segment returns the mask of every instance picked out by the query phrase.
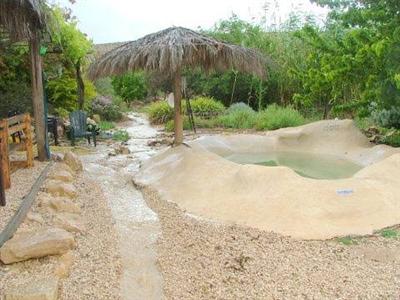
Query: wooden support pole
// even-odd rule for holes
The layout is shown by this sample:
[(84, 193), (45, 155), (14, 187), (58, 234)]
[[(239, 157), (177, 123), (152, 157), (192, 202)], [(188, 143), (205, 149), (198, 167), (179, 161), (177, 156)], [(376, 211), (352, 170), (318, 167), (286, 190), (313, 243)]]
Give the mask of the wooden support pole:
[(183, 121), (181, 108), (182, 88), (182, 79), (180, 71), (177, 71), (174, 77), (174, 109), (175, 113), (174, 118), (174, 128), (175, 136), (174, 145), (178, 145), (182, 144), (183, 140)]
[[(5, 188), (3, 178), (3, 168), (1, 164), (0, 165), (0, 206), (5, 206), (6, 204)], [(0, 150), (0, 161), (2, 161), (2, 154)]]
[(46, 125), (45, 121), (44, 100), (43, 90), (42, 73), (42, 63), (40, 55), (40, 42), (39, 35), (35, 34), (33, 38), (30, 41), (31, 72), (32, 88), (32, 98), (33, 108), (35, 123), (35, 130), (37, 145), (39, 161), (43, 161), (47, 160), (46, 141)]
[(4, 189), (6, 189), (10, 188), (11, 184), (10, 177), (10, 166), (8, 148), (8, 124), (7, 120), (1, 120), (0, 123), (0, 137), (1, 141), (0, 145), (1, 159), (0, 163), (1, 167), (2, 178), (2, 182)]
[(27, 162), (27, 166), (28, 168), (33, 167), (34, 156), (33, 151), (32, 128), (31, 130), (31, 118), (29, 114), (25, 114), (24, 117), (24, 121), (25, 129), (24, 127), (25, 141), (25, 145)]

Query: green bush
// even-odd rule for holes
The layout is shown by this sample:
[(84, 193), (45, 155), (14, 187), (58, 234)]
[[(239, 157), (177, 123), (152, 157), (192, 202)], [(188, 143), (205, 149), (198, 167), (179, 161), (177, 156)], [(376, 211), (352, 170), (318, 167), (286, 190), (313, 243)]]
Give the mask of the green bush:
[(372, 119), (380, 126), (387, 128), (393, 128), (400, 129), (400, 108), (394, 107), (389, 108), (391, 109), (374, 110), (371, 114)]
[(129, 140), (129, 135), (127, 131), (123, 130), (119, 130), (115, 132), (114, 131), (112, 138), (113, 140), (118, 141), (125, 142)]
[[(191, 107), (194, 114), (198, 116), (207, 117), (215, 116), (224, 112), (226, 110), (225, 109), (224, 105), (220, 102), (212, 98), (206, 97), (198, 97), (190, 101)], [(186, 114), (186, 101), (183, 101), (183, 108)]]
[(256, 129), (261, 130), (273, 130), (281, 128), (289, 127), (293, 127), (302, 125), (306, 123), (305, 119), (298, 111), (291, 107), (281, 107), (275, 104), (269, 106), (264, 110), (257, 114), (256, 125)]
[(400, 131), (392, 131), (388, 133), (382, 138), (382, 143), (386, 144), (393, 147), (400, 147)]
[(121, 97), (124, 101), (128, 103), (134, 100), (141, 100), (147, 96), (148, 92), (147, 81), (143, 72), (133, 72), (125, 75), (117, 76), (113, 78), (111, 83), (113, 87), (116, 94)]
[(115, 124), (113, 122), (107, 121), (101, 121), (98, 125), (100, 129), (100, 130), (105, 131), (115, 128)]
[[(217, 120), (215, 119), (211, 119), (195, 118), (194, 123), (195, 121), (195, 127), (198, 128), (213, 128), (217, 126)], [(186, 115), (183, 120), (183, 126), (184, 130), (192, 130), (192, 128), (190, 124), (189, 119)], [(174, 120), (171, 120), (167, 122), (165, 126), (165, 130), (169, 132), (173, 132), (174, 130)]]
[(158, 102), (154, 102), (148, 106), (145, 110), (147, 113), (149, 117), (150, 122), (153, 124), (164, 124), (173, 119), (174, 115), (174, 109), (170, 107), (166, 101), (156, 101)]
[(249, 129), (254, 128), (256, 121), (256, 116), (257, 116), (256, 112), (246, 105), (238, 104), (234, 104), (227, 110), (226, 114), (219, 117), (218, 120), (218, 124), (222, 126), (222, 127), (240, 129)]
[(235, 103), (230, 106), (227, 110), (227, 113), (232, 113), (238, 111), (247, 111), (254, 112), (254, 110), (248, 105), (242, 102), (238, 102), (240, 103)]
[(92, 103), (92, 114), (97, 114), (101, 116), (101, 118), (107, 121), (117, 121), (121, 120), (122, 116), (121, 110), (120, 109), (117, 105), (113, 103), (113, 99), (111, 97), (105, 96), (98, 96)]

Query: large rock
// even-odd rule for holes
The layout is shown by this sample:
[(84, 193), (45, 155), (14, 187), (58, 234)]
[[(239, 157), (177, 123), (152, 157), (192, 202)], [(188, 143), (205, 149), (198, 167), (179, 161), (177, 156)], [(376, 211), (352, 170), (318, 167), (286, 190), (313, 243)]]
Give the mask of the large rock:
[(83, 166), (81, 161), (77, 155), (71, 152), (67, 152), (64, 156), (64, 161), (73, 171), (78, 172), (82, 171), (83, 170)]
[(55, 224), (56, 226), (64, 229), (70, 232), (81, 233), (85, 231), (86, 229), (84, 224), (82, 220), (78, 215), (71, 213), (61, 213), (56, 216), (55, 220)]
[(57, 180), (48, 180), (45, 185), (45, 191), (53, 196), (57, 196), (73, 198), (76, 197), (77, 193), (76, 189), (73, 184), (69, 183), (67, 183)]
[(72, 234), (60, 228), (46, 228), (35, 231), (20, 233), (15, 236), (4, 244), (2, 248), (0, 248), (0, 260), (5, 264), (9, 264), (26, 260), (33, 258), (38, 258), (50, 255), (58, 255), (66, 253), (69, 250), (75, 248), (75, 241)]
[(4, 299), (7, 300), (57, 300), (58, 296), (58, 290), (59, 282), (58, 278), (44, 278), (46, 279), (35, 280), (29, 283), (26, 283), (6, 290), (4, 294)]
[(55, 198), (42, 195), (39, 199), (39, 206), (46, 209), (49, 211), (61, 212), (78, 214), (81, 212), (81, 208), (76, 204), (71, 201), (70, 199), (62, 197), (57, 197)]

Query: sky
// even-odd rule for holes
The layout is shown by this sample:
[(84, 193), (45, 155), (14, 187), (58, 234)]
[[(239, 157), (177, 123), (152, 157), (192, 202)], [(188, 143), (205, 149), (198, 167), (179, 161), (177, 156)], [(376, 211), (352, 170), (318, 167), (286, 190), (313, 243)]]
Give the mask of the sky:
[(148, 34), (173, 26), (182, 26), (196, 30), (200, 27), (204, 29), (209, 29), (218, 21), (229, 18), (234, 13), (242, 19), (251, 22), (260, 23), (263, 17), (268, 21), (268, 25), (281, 23), (286, 20), (290, 12), (294, 10), (317, 15), (321, 21), (328, 14), (326, 10), (310, 3), (309, 0), (194, 0), (142, 0), (138, 1), (132, 0), (76, 0), (75, 4), (70, 4), (68, 0), (54, 0), (62, 6), (71, 8), (74, 16), (79, 20), (78, 26), (81, 31), (85, 33), (96, 43), (120, 42), (134, 40)]

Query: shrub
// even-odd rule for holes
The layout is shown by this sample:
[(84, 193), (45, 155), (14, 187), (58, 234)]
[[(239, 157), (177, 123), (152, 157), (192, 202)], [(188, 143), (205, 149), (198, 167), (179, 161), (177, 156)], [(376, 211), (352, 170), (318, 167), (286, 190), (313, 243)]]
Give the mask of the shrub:
[(379, 125), (386, 128), (393, 128), (400, 129), (400, 108), (394, 107), (389, 108), (391, 109), (376, 110), (372, 111), (371, 116), (374, 121)]
[(238, 111), (247, 111), (254, 112), (254, 110), (248, 105), (242, 102), (232, 104), (227, 110), (227, 113), (230, 113)]
[(273, 130), (286, 127), (293, 127), (303, 125), (306, 121), (305, 119), (298, 111), (291, 107), (281, 107), (275, 104), (269, 106), (264, 110), (258, 113), (256, 124), (256, 129), (261, 130)]
[(125, 142), (129, 140), (129, 135), (127, 131), (123, 130), (119, 130), (115, 132), (114, 131), (112, 138), (114, 140), (118, 141)]
[(100, 130), (105, 131), (115, 128), (115, 124), (113, 122), (107, 121), (101, 121), (98, 125), (100, 129)]
[(383, 136), (383, 137), (381, 141), (383, 143), (389, 145), (393, 147), (400, 147), (400, 131), (392, 131)]
[(173, 119), (174, 114), (174, 110), (170, 107), (166, 101), (156, 101), (158, 102), (154, 102), (147, 107), (146, 111), (152, 124), (164, 124)]
[(114, 104), (111, 97), (103, 96), (98, 96), (92, 103), (92, 113), (100, 115), (102, 119), (109, 121), (117, 121), (121, 119), (122, 118), (122, 114), (118, 106)]
[(255, 125), (257, 115), (255, 111), (245, 104), (243, 103), (239, 103), (230, 106), (227, 111), (225, 115), (218, 117), (218, 123), (223, 127), (229, 128), (244, 129), (252, 129)]
[[(216, 127), (217, 124), (216, 119), (209, 119), (195, 118), (194, 123), (195, 121), (195, 127), (198, 128), (212, 128)], [(190, 124), (189, 119), (186, 115), (183, 120), (183, 126), (184, 130), (192, 130), (192, 128)], [(165, 130), (169, 132), (173, 132), (174, 130), (174, 120), (171, 120), (167, 122), (165, 126)]]
[[(225, 111), (225, 107), (224, 106), (221, 102), (214, 100), (216, 99), (205, 97), (199, 97), (192, 100), (190, 100), (191, 107), (193, 112), (193, 114), (204, 117), (208, 117), (215, 116)], [(186, 114), (186, 101), (183, 100), (183, 108)]]
[(147, 82), (145, 76), (143, 72), (135, 72), (123, 75), (114, 77), (111, 82), (113, 87), (116, 94), (121, 97), (124, 101), (128, 103), (134, 100), (141, 100), (146, 97), (148, 93)]

